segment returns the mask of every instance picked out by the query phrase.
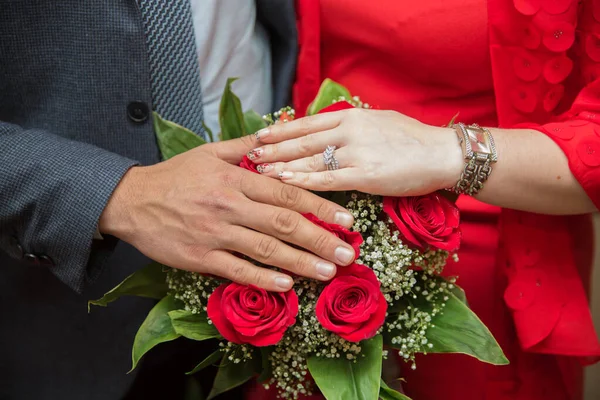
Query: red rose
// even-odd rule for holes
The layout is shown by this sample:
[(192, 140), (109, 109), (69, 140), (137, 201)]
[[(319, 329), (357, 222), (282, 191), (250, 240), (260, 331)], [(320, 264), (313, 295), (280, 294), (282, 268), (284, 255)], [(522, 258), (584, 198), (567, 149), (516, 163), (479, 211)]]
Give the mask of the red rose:
[(338, 101), (329, 106), (326, 107), (320, 110), (318, 113), (319, 114), (338, 111), (354, 108), (355, 107), (346, 101)]
[(339, 268), (336, 276), (323, 290), (316, 303), (316, 317), (324, 328), (351, 342), (358, 342), (373, 337), (384, 322), (387, 309), (387, 302), (380, 289), (380, 284), (372, 269), (356, 263), (344, 268)]
[(257, 164), (254, 163), (245, 155), (239, 165), (242, 168), (246, 169), (255, 173), (259, 173), (257, 170)]
[(351, 231), (340, 225), (327, 223), (319, 219), (312, 214), (303, 214), (303, 216), (315, 224), (334, 234), (336, 236), (345, 242), (352, 246), (355, 252), (355, 258), (360, 255), (360, 247), (363, 242), (363, 237), (359, 232), (355, 232)]
[(461, 233), (459, 227), (459, 211), (455, 204), (436, 192), (425, 196), (409, 197), (384, 197), (383, 204), (383, 210), (394, 222), (403, 237), (407, 242), (420, 248), (425, 248), (429, 246), (448, 251), (455, 251), (460, 246)]
[(249, 344), (259, 347), (274, 345), (280, 341), (288, 327), (296, 323), (295, 317), (298, 313), (298, 297), (293, 289), (285, 293), (269, 292), (263, 289), (251, 285), (247, 286), (234, 283), (224, 283), (215, 289), (208, 299), (207, 314), (221, 335), (228, 341), (239, 344)]

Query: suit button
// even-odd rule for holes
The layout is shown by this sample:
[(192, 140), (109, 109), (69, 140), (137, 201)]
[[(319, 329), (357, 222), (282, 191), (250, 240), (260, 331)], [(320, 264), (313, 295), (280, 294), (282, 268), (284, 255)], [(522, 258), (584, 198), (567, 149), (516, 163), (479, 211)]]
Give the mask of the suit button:
[(39, 262), (42, 266), (46, 266), (49, 267), (54, 266), (54, 262), (53, 261), (49, 256), (45, 255), (38, 256)]
[(10, 239), (10, 244), (15, 248), (17, 252), (17, 256), (21, 258), (23, 257), (24, 253), (23, 249), (18, 240), (16, 236), (12, 236)]
[(127, 114), (129, 119), (134, 122), (138, 124), (144, 123), (148, 119), (149, 115), (149, 108), (147, 104), (143, 102), (139, 101), (132, 101), (127, 107)]
[(39, 264), (39, 260), (37, 256), (33, 254), (29, 253), (27, 255), (26, 253), (23, 257), (24, 260), (31, 264), (37, 265)]

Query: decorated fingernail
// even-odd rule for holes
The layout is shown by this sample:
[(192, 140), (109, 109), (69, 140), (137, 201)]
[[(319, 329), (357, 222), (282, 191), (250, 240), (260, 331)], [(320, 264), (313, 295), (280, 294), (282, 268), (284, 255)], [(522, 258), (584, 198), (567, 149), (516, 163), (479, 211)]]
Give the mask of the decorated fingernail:
[(266, 164), (261, 164), (256, 167), (257, 171), (262, 174), (270, 172), (273, 168), (273, 166), (272, 164), (264, 163)]
[(270, 134), (270, 128), (267, 127), (260, 130), (255, 133), (256, 140), (260, 140), (264, 138)]
[(282, 171), (281, 173), (280, 171), (278, 175), (280, 179), (291, 179), (293, 177), (293, 173), (288, 171)]
[(263, 149), (261, 148), (257, 148), (252, 150), (247, 153), (247, 157), (251, 160), (255, 160), (259, 158), (263, 153)]

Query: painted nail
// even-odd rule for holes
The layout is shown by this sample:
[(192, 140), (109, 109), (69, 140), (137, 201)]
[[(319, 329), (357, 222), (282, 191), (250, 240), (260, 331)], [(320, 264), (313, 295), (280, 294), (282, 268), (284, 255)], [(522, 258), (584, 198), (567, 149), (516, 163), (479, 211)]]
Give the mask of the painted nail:
[(293, 172), (287, 171), (283, 171), (278, 173), (279, 177), (279, 178), (283, 180), (284, 179), (289, 179), (293, 178)]
[(338, 247), (335, 251), (335, 256), (339, 263), (343, 265), (346, 265), (350, 263), (354, 260), (355, 256), (355, 255), (354, 251), (345, 247)]
[(352, 215), (346, 212), (336, 212), (334, 218), (334, 222), (339, 225), (341, 225), (345, 227), (351, 227), (354, 221)]
[(261, 148), (257, 148), (252, 150), (247, 153), (247, 157), (251, 160), (254, 160), (260, 158), (260, 157), (263, 153), (264, 150)]
[(264, 138), (270, 134), (270, 128), (267, 127), (260, 130), (255, 133), (255, 136), (257, 140), (260, 140)]
[(288, 277), (279, 277), (275, 278), (275, 283), (278, 288), (284, 290), (288, 290), (292, 287), (293, 283), (292, 279)]
[(316, 264), (317, 273), (321, 279), (325, 279), (327, 280), (331, 278), (332, 278), (335, 273), (335, 267), (333, 264), (321, 261)]
[(264, 163), (266, 164), (261, 164), (256, 167), (258, 172), (262, 174), (265, 173), (269, 172), (273, 169), (273, 165), (272, 164)]

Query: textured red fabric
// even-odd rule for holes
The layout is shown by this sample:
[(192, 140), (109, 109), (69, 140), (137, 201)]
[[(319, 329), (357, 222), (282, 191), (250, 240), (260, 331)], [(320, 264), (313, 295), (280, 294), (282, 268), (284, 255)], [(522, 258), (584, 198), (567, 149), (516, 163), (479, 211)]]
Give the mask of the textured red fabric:
[[(462, 0), (428, 1), (388, 0), (367, 3), (361, 0), (297, 0), (300, 41), (299, 62), (294, 97), (297, 114), (301, 115), (317, 93), (320, 82), (326, 77), (342, 83), (363, 100), (382, 109), (393, 109), (433, 125), (444, 125), (459, 111), (458, 121), (505, 128), (528, 127), (548, 134), (564, 151), (572, 172), (595, 204), (600, 207), (600, 58), (600, 0)], [(461, 355), (429, 355), (418, 358), (417, 370), (404, 369), (406, 392), (415, 400), (510, 400), (581, 399), (581, 365), (598, 360), (600, 348), (591, 320), (587, 296), (592, 246), (590, 216), (545, 216), (489, 207), (469, 198), (460, 198), (462, 239), (459, 263), (447, 265), (447, 274), (457, 274), (474, 311), (489, 326), (512, 363), (508, 366), (492, 367)]]

